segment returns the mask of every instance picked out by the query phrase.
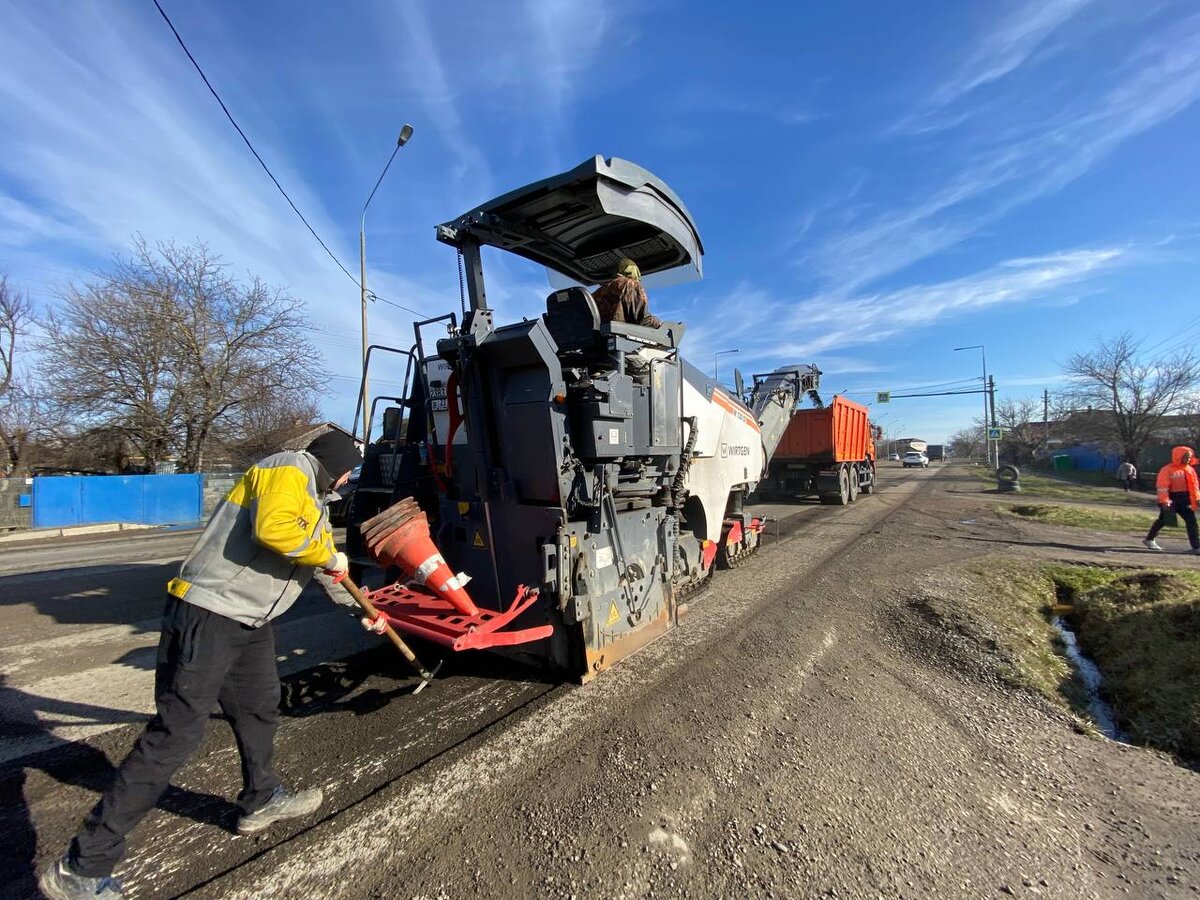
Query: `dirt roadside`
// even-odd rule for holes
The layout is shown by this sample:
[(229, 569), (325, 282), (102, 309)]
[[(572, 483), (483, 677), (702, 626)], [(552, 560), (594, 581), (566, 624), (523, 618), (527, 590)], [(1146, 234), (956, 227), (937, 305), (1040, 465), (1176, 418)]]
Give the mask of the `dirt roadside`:
[[(987, 501), (945, 492), (959, 481), (952, 469), (935, 470), (863, 504), (813, 519), (704, 599), (686, 626), (588, 687), (555, 694), (459, 751), (431, 761), (419, 773), (201, 890), (200, 896), (290, 896), (305, 888), (344, 897), (581, 896), (1194, 896), (1200, 873), (1200, 776), (1156, 754), (1080, 734), (1067, 713), (1037, 695), (1015, 690), (998, 674), (1005, 663), (968, 622), (927, 618), (913, 601), (936, 592), (953, 601), (955, 565), (998, 551), (1022, 554), (1045, 539), (994, 519)], [(1083, 535), (1045, 553), (1112, 553)]]
[[(724, 573), (680, 628), (585, 688), (550, 686), (520, 674), (462, 670), (415, 699), (380, 655), (308, 676), (294, 688), (309, 699), (281, 733), (281, 765), (293, 779), (328, 784), (332, 816), (252, 842), (227, 835), (222, 794), (236, 783), (236, 759), (226, 730), (215, 728), (172, 799), (135, 836), (125, 873), (137, 897), (790, 896), (1196, 896), (1200, 877), (1200, 776), (1156, 754), (1079, 734), (1069, 714), (1035, 694), (1014, 689), (1000, 674), (1006, 662), (956, 599), (956, 568), (986, 556), (1144, 563), (1147, 555), (1100, 534), (1070, 533), (1001, 517), (950, 467), (908, 476), (847, 509), (822, 509), (784, 528), (782, 538), (735, 573)], [(6, 789), (26, 797), (24, 832), (42, 863), (61, 847), (104, 772), (131, 736), (110, 734), (76, 765), (66, 750)], [(1195, 559), (1159, 554), (1154, 564), (1198, 565)]]

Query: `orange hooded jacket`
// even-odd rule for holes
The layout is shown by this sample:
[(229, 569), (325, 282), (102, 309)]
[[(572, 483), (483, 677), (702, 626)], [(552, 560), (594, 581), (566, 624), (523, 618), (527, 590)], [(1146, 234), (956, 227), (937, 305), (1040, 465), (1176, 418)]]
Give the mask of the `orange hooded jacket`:
[(1163, 506), (1170, 505), (1170, 494), (1184, 493), (1188, 495), (1190, 507), (1195, 511), (1200, 505), (1200, 481), (1192, 465), (1184, 463), (1183, 458), (1185, 454), (1195, 455), (1191, 448), (1184, 446), (1177, 446), (1172, 449), (1172, 462), (1159, 469), (1156, 484), (1159, 504)]

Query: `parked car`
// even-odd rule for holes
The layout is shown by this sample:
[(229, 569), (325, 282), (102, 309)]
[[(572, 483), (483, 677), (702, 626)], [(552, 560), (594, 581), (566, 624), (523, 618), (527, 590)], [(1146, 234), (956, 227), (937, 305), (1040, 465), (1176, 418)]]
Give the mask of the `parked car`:
[(929, 463), (928, 457), (922, 452), (913, 450), (905, 453), (903, 460), (903, 467), (928, 467)]
[(888, 455), (889, 461), (901, 461), (901, 457), (900, 457), (899, 453), (894, 452)]

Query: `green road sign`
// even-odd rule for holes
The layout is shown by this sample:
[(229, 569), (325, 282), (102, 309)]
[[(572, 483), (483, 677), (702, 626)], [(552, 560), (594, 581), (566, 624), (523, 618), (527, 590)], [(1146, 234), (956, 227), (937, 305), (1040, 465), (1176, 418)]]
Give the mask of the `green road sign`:
[(890, 392), (877, 392), (877, 397), (876, 402), (879, 404), (885, 404), (890, 402)]

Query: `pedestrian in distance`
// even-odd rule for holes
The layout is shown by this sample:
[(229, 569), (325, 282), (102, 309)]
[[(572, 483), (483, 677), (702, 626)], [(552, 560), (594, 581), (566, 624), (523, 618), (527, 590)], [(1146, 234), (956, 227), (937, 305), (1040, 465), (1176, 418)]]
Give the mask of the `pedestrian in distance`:
[(175, 578), (169, 581), (155, 672), (156, 713), (116, 773), (112, 784), (83, 822), (65, 855), (42, 873), (38, 886), (52, 900), (123, 897), (122, 888), (111, 873), (125, 852), (127, 834), (154, 808), (172, 778), (201, 743), (211, 711), (218, 705), (232, 726), (241, 760), (243, 784), (238, 803), (237, 832), (255, 834), (278, 821), (315, 813), (324, 799), (320, 788), (292, 791), (284, 787), (274, 768), (274, 739), (279, 720), (280, 687), (272, 621), (287, 611), (314, 575), (333, 601), (352, 606), (354, 601), (340, 583), (349, 569), (346, 555), (335, 548), (326, 508), (333, 489), (344, 484), (361, 457), (350, 434), (330, 431), (314, 439), (305, 450), (272, 454), (249, 469), (219, 504)]
[(1191, 447), (1177, 446), (1172, 449), (1172, 462), (1159, 469), (1156, 482), (1158, 502), (1160, 508), (1159, 517), (1152, 525), (1143, 543), (1148, 549), (1159, 551), (1163, 549), (1155, 540), (1156, 536), (1166, 523), (1172, 510), (1184, 520), (1192, 554), (1200, 554), (1200, 535), (1197, 528), (1196, 511), (1200, 503), (1200, 481), (1192, 464), (1195, 455)]
[(1125, 491), (1127, 492), (1131, 490), (1136, 486), (1137, 474), (1137, 469), (1133, 462), (1126, 460), (1118, 467), (1116, 475), (1118, 480), (1122, 483)]

